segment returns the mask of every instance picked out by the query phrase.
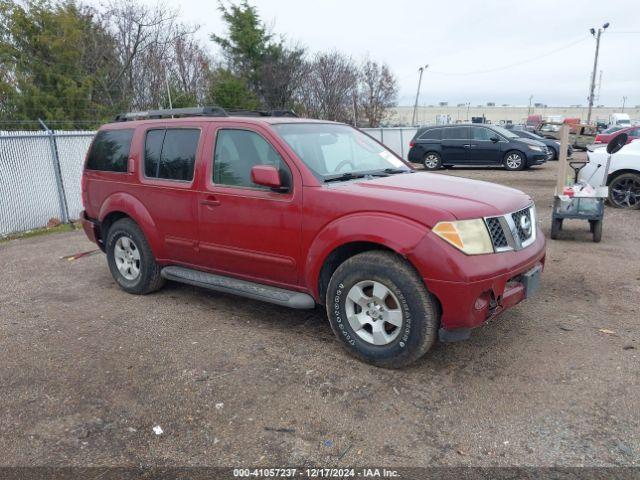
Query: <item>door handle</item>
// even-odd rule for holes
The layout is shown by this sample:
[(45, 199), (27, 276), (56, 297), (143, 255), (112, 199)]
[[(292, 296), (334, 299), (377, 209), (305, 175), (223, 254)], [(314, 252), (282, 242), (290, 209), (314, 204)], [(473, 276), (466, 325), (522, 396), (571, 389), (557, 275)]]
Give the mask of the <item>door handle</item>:
[(464, 144), (463, 147), (466, 148), (470, 148), (471, 145), (469, 144)]
[(220, 201), (214, 196), (208, 196), (199, 202), (203, 205), (211, 207), (214, 206), (218, 206), (220, 205)]

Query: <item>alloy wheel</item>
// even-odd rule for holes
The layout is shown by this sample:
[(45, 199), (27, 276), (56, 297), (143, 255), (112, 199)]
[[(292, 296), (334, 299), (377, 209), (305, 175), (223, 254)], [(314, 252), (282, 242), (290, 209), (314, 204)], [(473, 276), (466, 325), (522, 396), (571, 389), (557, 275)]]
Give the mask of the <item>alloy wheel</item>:
[(425, 158), (424, 162), (424, 166), (429, 169), (434, 169), (438, 167), (439, 159), (437, 155), (433, 154), (428, 154)]
[(640, 200), (640, 179), (627, 177), (618, 180), (614, 180), (610, 187), (611, 189), (611, 199), (618, 207), (625, 208), (636, 208)]
[(400, 333), (403, 322), (403, 314), (398, 299), (390, 289), (380, 282), (371, 280), (367, 280), (356, 283), (348, 292), (345, 308), (348, 322), (358, 337), (368, 343), (379, 346), (387, 345), (395, 340)]
[(133, 240), (126, 236), (121, 236), (116, 242), (114, 248), (114, 259), (119, 272), (127, 280), (134, 280), (140, 275), (140, 252), (137, 246)]
[(519, 168), (522, 164), (522, 159), (520, 155), (516, 153), (512, 153), (507, 156), (506, 162), (507, 166), (507, 167), (514, 170)]

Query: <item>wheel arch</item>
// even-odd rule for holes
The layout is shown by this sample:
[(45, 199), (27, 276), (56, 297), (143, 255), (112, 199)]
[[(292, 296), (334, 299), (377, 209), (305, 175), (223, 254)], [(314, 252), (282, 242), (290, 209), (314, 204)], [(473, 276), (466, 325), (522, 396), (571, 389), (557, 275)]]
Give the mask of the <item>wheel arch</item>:
[(106, 243), (106, 236), (111, 225), (122, 218), (131, 218), (141, 229), (155, 257), (160, 258), (162, 254), (162, 246), (159, 240), (156, 224), (148, 211), (140, 201), (132, 195), (123, 192), (119, 192), (111, 195), (104, 201), (100, 210), (98, 218), (103, 239), (103, 243)]
[(425, 236), (427, 228), (411, 220), (391, 215), (376, 213), (366, 214), (355, 214), (340, 218), (329, 224), (315, 237), (308, 251), (305, 273), (305, 283), (318, 303), (324, 304), (323, 298), (330, 278), (337, 267), (347, 259), (362, 252), (374, 250), (391, 251), (403, 257), (414, 268), (407, 256)]
[(636, 175), (640, 177), (640, 171), (628, 168), (627, 169), (623, 169), (617, 170), (608, 174), (606, 185), (610, 185), (613, 180), (618, 177), (624, 174), (632, 174)]

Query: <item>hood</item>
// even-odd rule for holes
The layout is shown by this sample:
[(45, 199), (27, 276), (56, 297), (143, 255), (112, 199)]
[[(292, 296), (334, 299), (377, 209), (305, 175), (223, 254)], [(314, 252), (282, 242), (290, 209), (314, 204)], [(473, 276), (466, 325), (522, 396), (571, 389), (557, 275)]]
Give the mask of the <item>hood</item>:
[(531, 197), (518, 190), (487, 182), (439, 174), (423, 172), (416, 172), (409, 174), (398, 174), (387, 177), (353, 181), (335, 184), (336, 188), (346, 190), (358, 196), (367, 196), (377, 200), (403, 204), (407, 206), (403, 209), (410, 216), (411, 211), (429, 209), (449, 212), (456, 219), (468, 219), (505, 214), (519, 210), (532, 203)]
[(516, 138), (518, 139), (512, 139), (529, 145), (538, 146), (545, 146), (543, 142), (537, 140), (520, 137)]

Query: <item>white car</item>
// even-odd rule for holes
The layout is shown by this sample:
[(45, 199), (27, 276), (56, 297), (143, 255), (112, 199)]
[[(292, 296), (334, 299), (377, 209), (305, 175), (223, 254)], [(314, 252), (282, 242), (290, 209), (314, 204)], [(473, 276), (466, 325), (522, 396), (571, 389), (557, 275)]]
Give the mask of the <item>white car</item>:
[(609, 185), (609, 201), (611, 205), (618, 208), (635, 209), (640, 209), (640, 138), (626, 145), (616, 153), (611, 156), (611, 161), (607, 178), (603, 179), (608, 157), (605, 147), (587, 151), (589, 162), (580, 172), (579, 178), (594, 186)]

